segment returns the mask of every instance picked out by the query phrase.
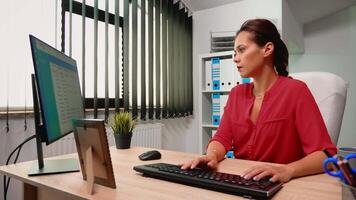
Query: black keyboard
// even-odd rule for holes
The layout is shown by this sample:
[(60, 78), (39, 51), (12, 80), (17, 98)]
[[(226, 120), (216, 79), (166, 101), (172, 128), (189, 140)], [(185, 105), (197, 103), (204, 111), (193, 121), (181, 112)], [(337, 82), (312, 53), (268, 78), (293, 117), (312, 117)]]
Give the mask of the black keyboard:
[(224, 173), (212, 171), (207, 169), (198, 168), (185, 170), (180, 169), (180, 166), (176, 165), (169, 164), (163, 163), (155, 163), (157, 164), (152, 164), (136, 166), (135, 165), (134, 170), (142, 173), (147, 176), (160, 179), (184, 184), (208, 189), (221, 192), (242, 196), (249, 198), (254, 198), (263, 199), (272, 197), (282, 186), (282, 183), (278, 182), (271, 182), (265, 179), (257, 181), (253, 180), (254, 179), (247, 180), (242, 177), (238, 175)]

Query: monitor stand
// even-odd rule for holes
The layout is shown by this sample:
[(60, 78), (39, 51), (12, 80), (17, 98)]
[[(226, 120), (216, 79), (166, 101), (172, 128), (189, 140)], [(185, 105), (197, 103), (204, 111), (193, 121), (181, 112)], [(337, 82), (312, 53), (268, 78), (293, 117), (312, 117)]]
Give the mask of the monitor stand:
[(53, 160), (44, 160), (43, 163), (44, 164), (42, 168), (40, 167), (39, 166), (37, 161), (34, 161), (31, 167), (28, 172), (29, 177), (30, 176), (34, 176), (45, 175), (62, 173), (73, 172), (77, 172), (79, 171), (78, 160), (76, 159), (57, 159)]
[(73, 158), (65, 159), (52, 159), (44, 160), (43, 157), (42, 142), (41, 135), (40, 131), (45, 131), (41, 125), (40, 118), (38, 95), (37, 86), (34, 73), (31, 75), (32, 85), (33, 96), (34, 110), (34, 117), (35, 127), (37, 156), (38, 160), (33, 163), (28, 173), (29, 176), (35, 176), (53, 174), (63, 173), (70, 172), (76, 172), (80, 171), (78, 163), (78, 159)]

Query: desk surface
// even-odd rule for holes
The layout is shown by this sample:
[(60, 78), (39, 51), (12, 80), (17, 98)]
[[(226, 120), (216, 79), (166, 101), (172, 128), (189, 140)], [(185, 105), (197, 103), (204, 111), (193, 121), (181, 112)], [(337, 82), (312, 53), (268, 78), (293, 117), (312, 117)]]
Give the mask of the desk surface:
[[(142, 176), (133, 170), (133, 166), (158, 162), (163, 162), (177, 164), (200, 155), (173, 151), (161, 150), (162, 156), (161, 160), (149, 161), (141, 161), (136, 157), (140, 154), (151, 149), (138, 147), (134, 147), (126, 150), (118, 150), (115, 148), (110, 148), (117, 188), (113, 189), (99, 185), (95, 185), (93, 196), (87, 194), (86, 182), (83, 181), (81, 172), (70, 173), (35, 177), (28, 177), (27, 172), (32, 162), (25, 162), (13, 165), (5, 166), (0, 166), (0, 172), (31, 185), (41, 188), (63, 193), (67, 196), (88, 199), (123, 199), (127, 200), (134, 199), (152, 199), (156, 200), (160, 199), (164, 200), (171, 199), (210, 199), (214, 200), (219, 199), (237, 199), (237, 196), (222, 193), (183, 185), (159, 180)], [(338, 180), (325, 174), (311, 176), (294, 179), (284, 185), (282, 189), (275, 195), (273, 199), (314, 199), (318, 200), (323, 199), (341, 199), (341, 185)], [(236, 174), (240, 174), (246, 169), (254, 165), (259, 164), (259, 162), (235, 159), (226, 159), (219, 164), (218, 171)], [(70, 157), (76, 157), (78, 154), (69, 154), (61, 157), (65, 158)]]

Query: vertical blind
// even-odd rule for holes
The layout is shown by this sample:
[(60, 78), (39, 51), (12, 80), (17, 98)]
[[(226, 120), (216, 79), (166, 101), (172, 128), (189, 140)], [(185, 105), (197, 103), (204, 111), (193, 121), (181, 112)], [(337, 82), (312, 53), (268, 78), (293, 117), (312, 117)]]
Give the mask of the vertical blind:
[[(82, 70), (82, 88), (83, 102), (88, 109), (89, 103), (85, 89), (86, 79), (93, 78), (94, 82), (94, 94), (91, 102), (95, 118), (98, 118), (98, 109), (103, 108), (105, 112), (105, 120), (109, 115), (109, 110), (115, 108), (116, 112), (121, 110), (130, 111), (135, 118), (147, 119), (157, 119), (189, 116), (193, 113), (192, 64), (192, 17), (188, 15), (188, 10), (180, 1), (168, 0), (105, 0), (105, 9), (101, 10), (98, 6), (98, 0), (94, 0), (94, 6), (86, 5), (86, 1), (62, 0), (62, 29), (61, 42), (62, 52), (65, 52), (66, 37), (65, 24), (69, 23), (69, 51), (71, 56), (73, 51), (81, 51), (82, 63), (77, 64)], [(85, 61), (86, 55), (85, 49), (89, 45), (94, 45), (93, 63), (94, 77), (86, 77), (85, 71), (90, 65)], [(102, 98), (98, 96), (98, 72), (99, 68), (104, 68), (105, 94)], [(86, 18), (94, 19), (94, 41), (86, 42)], [(82, 33), (72, 32), (72, 14), (81, 15)], [(98, 62), (98, 43), (104, 41), (104, 57), (105, 63), (102, 67)], [(72, 45), (72, 34), (82, 34), (82, 46), (78, 47)], [(105, 23), (105, 35), (98, 35), (98, 22)], [(115, 85), (108, 85), (108, 77), (111, 72), (115, 74)], [(114, 40), (109, 42), (109, 25), (114, 27)], [(115, 87), (115, 98), (110, 100), (108, 87)], [(113, 67), (109, 67), (109, 59), (114, 59), (115, 63)], [(109, 6), (114, 6), (114, 13), (109, 13)], [(109, 43), (114, 43), (115, 49), (109, 49)], [(114, 58), (108, 56), (110, 51), (114, 51)], [(69, 12), (69, 19), (65, 19), (65, 12)], [(120, 58), (123, 62), (120, 66)]]

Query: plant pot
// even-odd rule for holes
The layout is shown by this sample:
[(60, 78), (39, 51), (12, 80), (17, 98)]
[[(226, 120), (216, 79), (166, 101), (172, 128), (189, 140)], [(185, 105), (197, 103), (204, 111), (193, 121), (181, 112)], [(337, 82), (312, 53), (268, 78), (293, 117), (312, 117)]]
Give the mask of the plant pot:
[(116, 146), (117, 149), (126, 149), (130, 148), (131, 143), (132, 133), (127, 133), (129, 134), (114, 134)]

